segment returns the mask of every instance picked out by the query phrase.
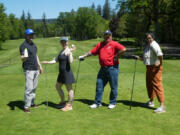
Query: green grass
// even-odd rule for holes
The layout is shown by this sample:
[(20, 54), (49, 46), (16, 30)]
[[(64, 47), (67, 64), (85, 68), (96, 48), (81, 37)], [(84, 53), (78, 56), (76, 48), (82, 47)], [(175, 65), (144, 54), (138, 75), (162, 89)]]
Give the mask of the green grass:
[[(154, 114), (152, 109), (144, 108), (143, 105), (148, 99), (145, 84), (145, 66), (139, 60), (137, 63), (136, 77), (134, 90), (133, 105), (132, 110), (129, 110), (130, 100), (130, 96), (132, 85), (132, 80), (134, 68), (134, 60), (120, 59), (120, 65), (118, 97), (117, 107), (112, 110), (108, 110), (107, 107), (109, 100), (110, 87), (107, 85), (104, 92), (102, 101), (104, 106), (98, 109), (89, 109), (89, 104), (93, 103), (95, 92), (96, 77), (99, 69), (98, 59), (97, 56), (90, 57), (80, 63), (80, 68), (78, 81), (75, 96), (75, 100), (73, 106), (73, 111), (67, 112), (62, 112), (54, 107), (59, 102), (59, 98), (55, 88), (58, 71), (58, 64), (52, 65), (47, 65), (47, 83), (45, 82), (45, 74), (39, 76), (39, 82), (36, 94), (36, 103), (41, 105), (39, 109), (31, 109), (31, 113), (27, 114), (23, 112), (24, 88), (25, 82), (24, 75), (22, 70), (18, 47), (24, 40), (11, 40), (4, 43), (3, 47), (4, 49), (0, 51), (0, 97), (1, 101), (0, 106), (0, 135), (177, 135), (180, 131), (179, 126), (180, 128), (180, 107), (179, 103), (180, 91), (179, 93), (180, 83), (180, 60), (164, 60), (163, 78), (164, 90), (165, 88), (166, 108), (167, 112), (163, 114)], [(56, 56), (61, 48), (58, 38), (48, 38), (44, 39), (34, 39), (34, 41), (38, 47), (38, 54), (41, 60), (50, 60)], [(76, 76), (78, 65), (78, 56), (90, 50), (100, 39), (95, 40), (81, 41), (70, 41), (70, 44), (74, 44), (78, 47), (74, 54), (74, 60), (72, 67), (75, 76)], [(47, 111), (45, 105), (47, 94), (48, 96), (49, 106)], [(159, 105), (156, 99), (156, 108)], [(67, 93), (64, 87), (66, 97), (67, 97)]]

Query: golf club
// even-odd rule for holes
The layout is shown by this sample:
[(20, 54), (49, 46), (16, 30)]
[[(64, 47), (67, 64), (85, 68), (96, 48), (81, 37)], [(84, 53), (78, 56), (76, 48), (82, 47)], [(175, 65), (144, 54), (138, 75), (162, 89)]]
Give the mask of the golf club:
[(132, 106), (132, 101), (134, 89), (134, 84), (136, 71), (136, 67), (137, 59), (135, 59), (134, 70), (133, 81), (131, 94), (130, 105), (130, 111)]
[(76, 75), (75, 87), (74, 88), (74, 96), (75, 94), (75, 93), (77, 85), (78, 78), (80, 66), (80, 61), (79, 59), (78, 67)]
[(48, 94), (47, 81), (47, 74), (46, 63), (45, 66), (45, 81), (46, 93), (46, 108), (48, 111)]

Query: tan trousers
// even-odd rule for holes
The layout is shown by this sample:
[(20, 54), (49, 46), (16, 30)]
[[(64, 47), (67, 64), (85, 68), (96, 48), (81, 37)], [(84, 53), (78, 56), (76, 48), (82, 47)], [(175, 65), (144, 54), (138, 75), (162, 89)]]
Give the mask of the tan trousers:
[(159, 102), (164, 102), (164, 89), (162, 83), (162, 66), (158, 67), (156, 67), (153, 65), (147, 65), (146, 68), (146, 84), (148, 95), (150, 99), (154, 99), (157, 95), (158, 99)]

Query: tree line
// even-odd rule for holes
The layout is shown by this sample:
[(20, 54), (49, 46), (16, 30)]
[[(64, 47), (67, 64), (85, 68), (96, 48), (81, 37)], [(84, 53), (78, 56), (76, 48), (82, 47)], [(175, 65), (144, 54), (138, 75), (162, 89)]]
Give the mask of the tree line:
[(118, 0), (118, 4), (120, 8), (116, 16), (112, 19), (110, 23), (110, 27), (116, 37), (135, 37), (136, 40), (138, 44), (142, 44), (144, 38), (144, 34), (148, 31), (150, 31), (154, 32), (158, 41), (161, 42), (176, 43), (180, 42), (180, 24), (180, 13), (180, 1), (178, 0)]
[(34, 29), (37, 37), (45, 37), (68, 36), (75, 40), (85, 40), (94, 38), (101, 37), (104, 30), (109, 29), (112, 31), (114, 37), (122, 38), (125, 37), (132, 37), (136, 39), (137, 44), (142, 45), (144, 41), (144, 34), (148, 31), (154, 32), (156, 36), (158, 41), (163, 42), (177, 43), (180, 42), (180, 1), (178, 0), (117, 0), (117, 4), (116, 9), (110, 9), (110, 0), (105, 0), (104, 6), (98, 5), (97, 7), (93, 4), (89, 7), (81, 7), (76, 11), (72, 10), (71, 12), (60, 12), (58, 17), (52, 22), (48, 22), (44, 12), (42, 16), (41, 21), (36, 22), (28, 11), (27, 15), (23, 10), (21, 18), (16, 18), (13, 13), (9, 15), (6, 14), (4, 5), (0, 2), (0, 47), (1, 43), (8, 39), (15, 39), (24, 38), (24, 33), (25, 29), (30, 28)]

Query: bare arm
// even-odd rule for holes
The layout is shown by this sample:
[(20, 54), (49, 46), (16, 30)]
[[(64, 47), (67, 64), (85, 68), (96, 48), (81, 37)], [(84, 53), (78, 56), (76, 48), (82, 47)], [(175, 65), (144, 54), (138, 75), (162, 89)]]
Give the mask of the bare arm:
[(87, 57), (91, 56), (92, 54), (90, 51), (89, 52), (81, 56), (79, 56), (79, 60), (81, 61), (85, 59)]
[(42, 61), (42, 64), (55, 64), (56, 62), (56, 60), (54, 59), (50, 61)]
[(92, 54), (89, 50), (89, 52), (83, 55), (84, 57), (85, 58), (93, 55)]
[(160, 64), (156, 66), (162, 66), (163, 60), (163, 56), (158, 56), (159, 61), (160, 59)]
[(137, 55), (131, 55), (136, 59), (137, 59), (141, 61), (143, 61), (143, 58)]
[(91, 56), (92, 54), (90, 51), (89, 52), (81, 56), (79, 56), (79, 60), (81, 61), (85, 59), (87, 57)]
[(139, 56), (138, 55), (138, 60), (143, 61), (143, 58)]
[(70, 63), (74, 62), (73, 61), (73, 59), (72, 52), (71, 52), (68, 57)]
[(43, 72), (43, 69), (39, 60), (39, 57), (37, 55), (37, 59), (38, 65), (40, 69), (40, 74), (44, 73)]
[(119, 56), (121, 56), (126, 50), (126, 48), (122, 49), (124, 50), (117, 51), (119, 52), (114, 55), (114, 60), (118, 60)]
[(118, 56), (119, 56), (123, 54), (126, 50), (126, 48), (122, 49), (124, 50), (117, 51), (119, 52), (115, 55)]

